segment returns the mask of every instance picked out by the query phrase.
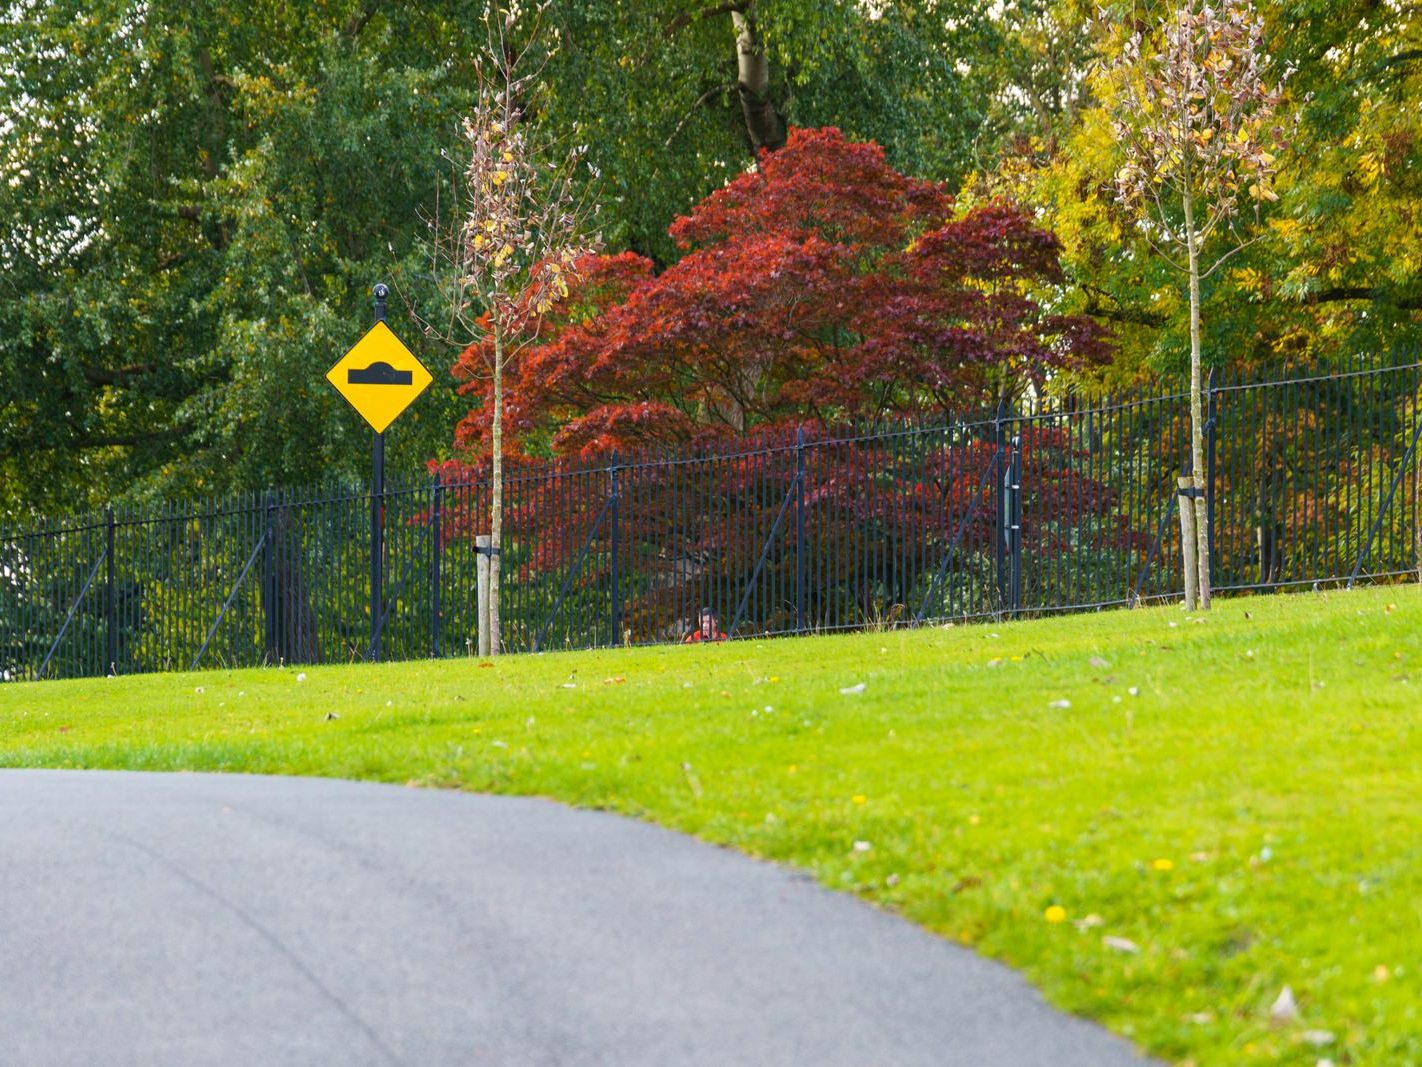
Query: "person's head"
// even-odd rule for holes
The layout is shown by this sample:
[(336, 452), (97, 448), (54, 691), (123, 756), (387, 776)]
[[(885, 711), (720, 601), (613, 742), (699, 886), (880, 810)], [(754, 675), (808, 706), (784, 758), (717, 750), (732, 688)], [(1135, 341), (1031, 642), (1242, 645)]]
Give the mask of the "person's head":
[(699, 620), (699, 629), (702, 637), (714, 637), (718, 630), (719, 620), (713, 609), (708, 606), (701, 609)]

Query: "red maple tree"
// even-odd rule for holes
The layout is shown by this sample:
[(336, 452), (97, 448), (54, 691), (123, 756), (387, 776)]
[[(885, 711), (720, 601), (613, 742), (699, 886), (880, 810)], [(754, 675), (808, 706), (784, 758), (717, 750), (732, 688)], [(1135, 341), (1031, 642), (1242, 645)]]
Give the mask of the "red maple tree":
[[(709, 196), (669, 228), (685, 255), (658, 275), (650, 261), (631, 253), (589, 258), (581, 282), (509, 385), (509, 436), (515, 440), (585, 457), (655, 445), (683, 446), (743, 438), (749, 430), (797, 425), (875, 424), (905, 418), (952, 418), (1013, 398), (1030, 384), (1040, 386), (1053, 370), (1104, 359), (1107, 344), (1099, 328), (1088, 319), (1048, 314), (1031, 295), (1032, 287), (1061, 281), (1058, 241), (1015, 205), (996, 201), (957, 214), (944, 187), (902, 175), (888, 165), (878, 145), (849, 142), (835, 129), (793, 130), (783, 150), (763, 153), (758, 167)], [(486, 422), (470, 416), (458, 427), (458, 442), (472, 453), (483, 451)], [(481, 354), (470, 348), (454, 368), (468, 379)], [(484, 383), (469, 379), (464, 389), (482, 403)]]
[[(892, 605), (917, 606), (950, 546), (963, 557), (991, 552), (994, 517), (988, 476), (998, 455), (990, 422), (947, 434), (903, 429), (981, 413), (1045, 383), (1052, 371), (1105, 359), (1106, 339), (1090, 319), (1050, 314), (1031, 294), (1061, 281), (1058, 241), (1017, 205), (996, 201), (959, 211), (943, 186), (897, 173), (877, 145), (854, 143), (829, 128), (791, 131), (787, 145), (677, 219), (669, 231), (685, 254), (662, 272), (636, 253), (589, 257), (578, 265), (578, 280), (515, 370), (508, 391), (504, 434), (523, 478), (510, 492), (515, 564), (525, 581), (580, 565), (579, 583), (595, 587), (612, 573), (601, 481), (573, 494), (566, 474), (536, 475), (543, 455), (586, 466), (658, 452), (737, 453), (690, 464), (637, 464), (625, 467), (618, 514), (622, 552), (637, 552), (644, 587), (627, 595), (626, 624), (636, 639), (665, 638), (696, 604), (717, 600), (728, 617), (743, 600), (758, 629), (783, 627), (796, 613), (785, 592), (801, 563), (773, 528), (798, 490), (792, 435), (799, 429), (821, 443), (845, 426), (901, 430), (898, 436), (815, 444), (802, 505), (811, 617), (867, 619)], [(1021, 442), (1050, 474), (1033, 492), (1095, 511), (1110, 507), (1110, 492), (1073, 474), (1071, 442), (1030, 430)], [(449, 465), (447, 475), (483, 481), (488, 421), (471, 415), (456, 430), (468, 466)], [(471, 347), (454, 367), (468, 395), (483, 405), (482, 353)]]

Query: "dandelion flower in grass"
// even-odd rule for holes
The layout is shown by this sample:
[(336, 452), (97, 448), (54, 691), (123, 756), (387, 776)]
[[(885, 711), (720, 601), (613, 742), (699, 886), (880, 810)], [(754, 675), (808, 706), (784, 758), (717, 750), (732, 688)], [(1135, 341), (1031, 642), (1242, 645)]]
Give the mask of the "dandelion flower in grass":
[(1053, 924), (1058, 924), (1064, 922), (1067, 917), (1066, 909), (1059, 905), (1051, 905), (1044, 911), (1044, 917), (1047, 922)]
[(1152, 868), (1157, 871), (1166, 872), (1173, 870), (1174, 864), (1172, 860), (1165, 858), (1158, 858), (1152, 862)]
[(865, 804), (867, 800), (866, 796), (861, 794), (856, 794), (851, 797), (852, 803), (859, 805)]

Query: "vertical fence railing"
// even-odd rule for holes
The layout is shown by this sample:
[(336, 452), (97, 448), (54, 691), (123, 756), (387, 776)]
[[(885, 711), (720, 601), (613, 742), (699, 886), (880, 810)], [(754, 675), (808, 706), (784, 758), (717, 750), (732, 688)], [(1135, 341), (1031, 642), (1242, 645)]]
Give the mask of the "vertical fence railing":
[[(1185, 396), (1140, 398), (1081, 410), (997, 410), (988, 421), (813, 438), (805, 433), (742, 451), (678, 458), (622, 457), (585, 469), (524, 467), (506, 479), (500, 615), (505, 650), (563, 649), (678, 640), (707, 606), (737, 635), (804, 633), (1133, 604), (1179, 596), (1181, 562), (1173, 479), (1189, 450)], [(387, 484), (379, 499), (356, 487), (309, 494), (267, 492), (191, 508), (109, 509), (89, 520), (0, 530), (0, 681), (180, 669), (473, 655), (478, 643), (476, 536), (489, 530), (488, 481), (447, 474)], [(1263, 383), (1210, 382), (1207, 395), (1206, 492), (1214, 586), (1224, 592), (1417, 577), (1422, 549), (1422, 364), (1405, 364)], [(372, 548), (384, 543), (377, 577)]]

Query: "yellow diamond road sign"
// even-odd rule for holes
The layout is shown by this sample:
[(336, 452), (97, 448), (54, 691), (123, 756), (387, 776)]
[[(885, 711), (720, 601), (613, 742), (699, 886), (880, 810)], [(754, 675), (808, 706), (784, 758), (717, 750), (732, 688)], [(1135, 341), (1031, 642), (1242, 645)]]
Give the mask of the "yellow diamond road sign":
[(336, 389), (378, 433), (382, 433), (431, 383), (433, 377), (384, 322), (379, 322), (328, 371), (326, 377)]

